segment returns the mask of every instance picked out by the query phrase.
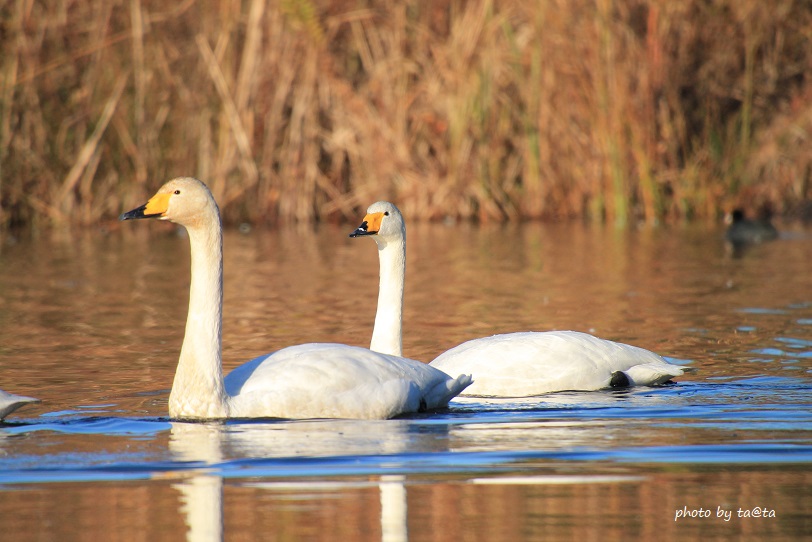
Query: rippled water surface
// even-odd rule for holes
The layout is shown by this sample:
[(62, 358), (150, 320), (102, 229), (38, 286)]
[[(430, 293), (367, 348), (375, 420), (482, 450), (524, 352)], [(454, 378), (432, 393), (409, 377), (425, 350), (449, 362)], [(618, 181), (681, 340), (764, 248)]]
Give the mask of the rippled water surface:
[[(192, 424), (168, 420), (166, 403), (183, 334), (189, 287), (188, 240), (169, 225), (139, 222), (111, 226), (113, 230), (4, 241), (0, 254), (0, 389), (41, 398), (43, 403), (16, 411), (0, 427), (0, 510), (4, 540), (380, 540), (689, 539), (800, 539), (812, 536), (812, 275), (812, 231), (786, 227), (782, 239), (733, 256), (724, 250), (720, 229), (704, 225), (624, 231), (580, 224), (483, 226), (409, 225), (404, 351), (423, 362), (468, 338), (517, 330), (576, 329), (654, 350), (697, 371), (666, 387), (586, 393), (570, 392), (523, 400), (455, 400), (447, 411), (384, 421), (239, 421)], [(377, 253), (370, 239), (347, 239), (350, 227), (319, 226), (225, 235), (224, 363), (226, 371), (262, 353), (300, 342), (332, 341), (368, 345), (377, 295)]]

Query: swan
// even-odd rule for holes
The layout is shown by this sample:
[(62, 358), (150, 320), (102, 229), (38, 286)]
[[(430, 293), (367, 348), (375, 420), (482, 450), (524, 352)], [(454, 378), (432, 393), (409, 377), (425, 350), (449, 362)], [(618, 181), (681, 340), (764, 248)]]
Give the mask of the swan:
[[(429, 365), (450, 374), (464, 373), (472, 375), (474, 382), (459, 395), (466, 396), (497, 397), (526, 397), (561, 391), (590, 391), (614, 387), (660, 385), (690, 369), (669, 363), (659, 355), (641, 348), (598, 338), (586, 333), (574, 331), (547, 331), (507, 333), (471, 340), (450, 349), (433, 360)], [(369, 207), (361, 225), (351, 233), (350, 237), (372, 236), (378, 247), (380, 266), (379, 298), (371, 349), (384, 353), (402, 355), (402, 308), (405, 273), (405, 226), (402, 215), (393, 203), (379, 201)]]
[(223, 280), (222, 231), (219, 209), (210, 191), (202, 181), (183, 176), (165, 183), (147, 203), (120, 216), (124, 220), (152, 217), (173, 222), (186, 228), (191, 246), (191, 279), (189, 309), (183, 343), (168, 405), (170, 417), (176, 419), (270, 418), (329, 418), (386, 419), (405, 413), (442, 408), (471, 382), (469, 375), (452, 378), (441, 371), (420, 362), (343, 344), (315, 343), (287, 347), (269, 355), (260, 356), (237, 368), (223, 378), (221, 357), (222, 341), (221, 337)]
[(13, 394), (0, 390), (0, 421), (13, 412), (25, 405), (31, 403), (39, 403), (41, 400), (34, 398), (25, 396), (21, 396)]

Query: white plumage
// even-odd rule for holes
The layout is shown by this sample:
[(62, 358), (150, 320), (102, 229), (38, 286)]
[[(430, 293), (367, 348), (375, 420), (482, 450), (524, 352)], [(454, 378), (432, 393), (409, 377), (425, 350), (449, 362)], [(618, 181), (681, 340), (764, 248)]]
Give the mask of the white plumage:
[(200, 181), (190, 178), (179, 178), (168, 182), (144, 205), (120, 216), (122, 220), (153, 217), (178, 223), (188, 229), (192, 260), (189, 310), (183, 344), (169, 400), (169, 415), (174, 418), (244, 418), (267, 417), (292, 418), (389, 418), (404, 413), (441, 408), (471, 382), (470, 376), (450, 377), (441, 371), (420, 362), (341, 344), (306, 344), (282, 349), (275, 353), (257, 358), (234, 370), (224, 379), (222, 373), (221, 348), (222, 294), (222, 231), (219, 210), (208, 188)]
[[(641, 348), (598, 338), (585, 333), (570, 331), (533, 332), (529, 331), (490, 336), (468, 341), (438, 356), (430, 365), (450, 374), (472, 374), (474, 382), (459, 395), (499, 397), (527, 397), (559, 391), (596, 390), (612, 387), (659, 385), (691, 369), (669, 363), (659, 355)], [(381, 201), (370, 206), (361, 226), (352, 233), (351, 237), (372, 236), (378, 246), (380, 266), (379, 298), (371, 349), (390, 354), (402, 355), (402, 310), (405, 275), (405, 223), (399, 210), (392, 203)]]
[(464, 395), (494, 397), (525, 397), (566, 390), (597, 390), (617, 386), (647, 386), (661, 384), (684, 373), (684, 368), (669, 363), (660, 356), (642, 348), (598, 338), (585, 333), (573, 331), (549, 331), (545, 332), (520, 332), (490, 336), (468, 341), (443, 353), (431, 362), (432, 366), (444, 371), (454, 371), (461, 367), (474, 376), (474, 383), (464, 391)]
[(333, 343), (311, 343), (284, 348), (267, 357), (258, 358), (234, 369), (225, 379), (225, 389), (230, 398), (230, 407), (242, 417), (267, 416), (270, 411), (275, 417), (296, 418), (336, 418), (385, 419), (404, 413), (435, 409), (446, 405), (471, 380), (467, 375), (454, 380), (446, 374), (418, 361), (383, 354), (363, 348)]
[(31, 397), (16, 395), (0, 390), (0, 420), (3, 420), (7, 416), (18, 409), (27, 404), (40, 402), (39, 400)]

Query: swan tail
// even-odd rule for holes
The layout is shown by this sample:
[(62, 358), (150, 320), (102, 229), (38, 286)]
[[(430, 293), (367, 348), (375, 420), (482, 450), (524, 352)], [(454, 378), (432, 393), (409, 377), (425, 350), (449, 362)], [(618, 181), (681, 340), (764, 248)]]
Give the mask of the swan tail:
[(663, 384), (671, 380), (672, 378), (680, 376), (687, 372), (693, 371), (694, 367), (683, 367), (671, 364), (657, 363), (648, 363), (634, 366), (623, 372), (629, 381), (627, 385), (638, 386), (654, 386)]
[(424, 399), (427, 410), (442, 408), (448, 405), (449, 401), (461, 393), (466, 388), (472, 384), (473, 380), (471, 375), (462, 374), (455, 378), (448, 378), (434, 386), (426, 395)]
[(0, 420), (4, 419), (7, 416), (18, 409), (28, 404), (41, 402), (39, 399), (11, 394), (0, 390)]

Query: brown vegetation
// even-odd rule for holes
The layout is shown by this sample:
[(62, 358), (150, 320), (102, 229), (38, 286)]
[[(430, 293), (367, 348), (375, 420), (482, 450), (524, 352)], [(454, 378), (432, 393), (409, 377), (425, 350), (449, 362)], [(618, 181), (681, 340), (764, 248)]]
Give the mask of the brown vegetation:
[(0, 221), (1, 225), (90, 224), (115, 217), (123, 208), (139, 203), (167, 177), (197, 175), (211, 186), (229, 222), (358, 218), (358, 209), (379, 198), (394, 199), (409, 217), (427, 219), (450, 217), (488, 219), (590, 217), (615, 221), (713, 217), (731, 205), (769, 203), (780, 212), (811, 196), (812, 66), (812, 6), (808, 0), (636, 0), (462, 1), (408, 2), (317, 0), (186, 0), (176, 3), (145, 0), (14, 0), (0, 5)]

